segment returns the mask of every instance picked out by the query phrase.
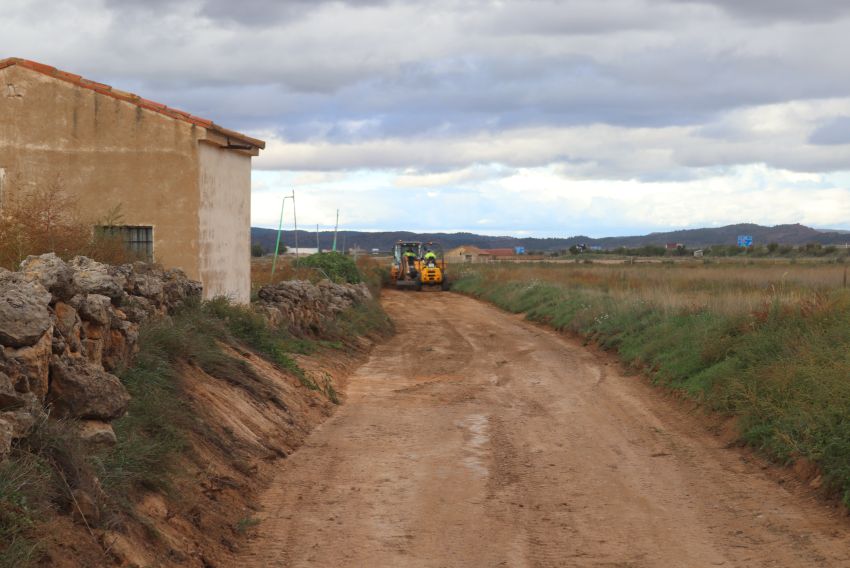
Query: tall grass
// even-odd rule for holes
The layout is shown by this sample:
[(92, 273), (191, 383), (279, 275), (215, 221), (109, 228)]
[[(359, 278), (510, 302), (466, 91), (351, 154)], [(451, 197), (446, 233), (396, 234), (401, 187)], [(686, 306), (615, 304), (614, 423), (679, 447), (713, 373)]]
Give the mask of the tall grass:
[(0, 566), (6, 567), (27, 566), (36, 560), (39, 554), (38, 542), (31, 534), (32, 529), (50, 506), (51, 489), (49, 465), (39, 456), (28, 453), (16, 453), (12, 458), (0, 464), (0, 544)]
[(82, 255), (104, 262), (116, 264), (137, 259), (125, 246), (120, 237), (110, 236), (94, 230), (95, 225), (120, 224), (120, 211), (116, 209), (105, 219), (84, 219), (79, 212), (77, 201), (65, 192), (61, 178), (57, 178), (44, 186), (28, 186), (15, 179), (9, 181), (8, 195), (0, 208), (0, 266), (14, 271), (27, 256), (53, 252), (64, 258)]
[(698, 400), (716, 410), (738, 416), (742, 440), (784, 463), (805, 457), (822, 467), (829, 488), (839, 491), (850, 506), (850, 290), (843, 288), (843, 268), (834, 266), (737, 267), (733, 270), (713, 265), (682, 268), (661, 265), (633, 267), (566, 265), (556, 266), (468, 267), (453, 289), (486, 299), (504, 308), (560, 329), (572, 331), (617, 352), (625, 363), (648, 372), (654, 382)]

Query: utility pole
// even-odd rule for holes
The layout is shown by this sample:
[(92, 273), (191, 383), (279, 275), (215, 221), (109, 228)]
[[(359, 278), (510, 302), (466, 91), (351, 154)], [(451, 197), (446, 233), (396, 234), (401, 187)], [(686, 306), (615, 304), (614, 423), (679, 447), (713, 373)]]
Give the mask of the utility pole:
[[(279, 254), (279, 250), (281, 239), (283, 223), (285, 199), (293, 199), (293, 211), (294, 209), (294, 189), (291, 196), (283, 196), (282, 201), (280, 218), (275, 250), (270, 278), (272, 281), (276, 268), (276, 262)], [(296, 256), (297, 254), (297, 231), (296, 233)], [(296, 263), (297, 261), (297, 255), (296, 257)]]
[(338, 230), (339, 214), (339, 209), (337, 209), (336, 212), (336, 222), (334, 232), (334, 236), (332, 249), (335, 253), (337, 250), (337, 234)]
[(296, 253), (295, 260), (295, 264), (297, 268), (298, 265), (299, 254), (298, 239), (297, 218), (296, 214), (295, 197), (295, 193), (293, 188), (292, 193), (293, 207), (294, 229), (294, 237)]

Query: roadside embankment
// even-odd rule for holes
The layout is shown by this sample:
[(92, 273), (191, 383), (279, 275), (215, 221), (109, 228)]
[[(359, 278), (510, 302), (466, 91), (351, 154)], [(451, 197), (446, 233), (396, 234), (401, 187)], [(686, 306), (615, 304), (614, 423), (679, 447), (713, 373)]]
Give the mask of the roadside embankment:
[(787, 266), (781, 276), (766, 272), (700, 268), (676, 273), (663, 266), (630, 271), (618, 267), (558, 266), (472, 267), (452, 290), (486, 300), (512, 312), (526, 314), (527, 319), (578, 334), (604, 348), (615, 351), (625, 364), (648, 374), (654, 383), (681, 393), (711, 409), (734, 417), (739, 440), (794, 468), (814, 488), (842, 497), (845, 504), (850, 504), (850, 364), (850, 292), (832, 282), (834, 275), (805, 270), (789, 275)]
[[(391, 325), (367, 288), (346, 284), (285, 282), (260, 290), (265, 299), (252, 306), (237, 306), (224, 299), (200, 302), (200, 286), (180, 273), (141, 263), (112, 267), (81, 257), (67, 263), (52, 255), (27, 258), (20, 271), (0, 273), (0, 323), (0, 566), (227, 566), (255, 523), (252, 503), (277, 466), (340, 401), (341, 384), (374, 343), (391, 331)], [(313, 299), (302, 306), (299, 298)]]

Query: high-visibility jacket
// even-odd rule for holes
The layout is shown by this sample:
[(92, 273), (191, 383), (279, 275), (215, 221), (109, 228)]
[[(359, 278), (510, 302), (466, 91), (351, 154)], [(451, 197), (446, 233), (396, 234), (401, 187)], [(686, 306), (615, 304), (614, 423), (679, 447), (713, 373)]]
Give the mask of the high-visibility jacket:
[(436, 254), (433, 252), (429, 251), (424, 255), (424, 259), (427, 260), (433, 259), (436, 260)]

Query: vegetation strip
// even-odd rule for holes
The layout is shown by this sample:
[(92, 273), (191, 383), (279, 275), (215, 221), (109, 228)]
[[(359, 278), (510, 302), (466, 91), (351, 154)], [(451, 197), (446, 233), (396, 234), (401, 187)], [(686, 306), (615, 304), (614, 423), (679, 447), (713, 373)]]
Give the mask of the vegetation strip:
[[(134, 511), (139, 497), (149, 492), (170, 494), (182, 458), (193, 459), (192, 438), (207, 439), (216, 435), (196, 415), (183, 389), (182, 371), (187, 364), (199, 368), (212, 377), (242, 388), (255, 398), (285, 408), (286, 401), (276, 400), (275, 390), (244, 360), (228, 354), (227, 345), (241, 352), (250, 349), (299, 380), (305, 387), (322, 393), (333, 405), (341, 402), (329, 374), (313, 377), (300, 367), (291, 355), (360, 348), (359, 337), (380, 337), (391, 332), (393, 326), (375, 298), (350, 306), (309, 333), (295, 333), (285, 326), (273, 327), (251, 307), (236, 305), (221, 297), (207, 302), (190, 301), (171, 316), (151, 320), (140, 329), (139, 350), (129, 367), (115, 371), (131, 395), (128, 413), (113, 423), (118, 442), (112, 447), (98, 450), (83, 446), (74, 435), (71, 420), (45, 419), (29, 437), (17, 444), (9, 458), (0, 465), (0, 567), (22, 567), (37, 564), (43, 556), (45, 523), (54, 515), (76, 515), (84, 525), (109, 530), (131, 522), (146, 523)], [(364, 265), (363, 278), (351, 260), (340, 256), (328, 270), (341, 281), (366, 279), (371, 289), (378, 291), (380, 275)], [(248, 516), (237, 523), (233, 530), (241, 536), (257, 522)], [(94, 499), (91, 509), (77, 505), (78, 491)], [(228, 447), (227, 440), (211, 440), (213, 444)], [(97, 518), (89, 517), (89, 510), (97, 511)]]
[(741, 440), (786, 465), (803, 458), (817, 464), (824, 476), (813, 484), (841, 494), (845, 505), (850, 505), (850, 308), (850, 291), (842, 287), (839, 267), (798, 267), (742, 268), (696, 265), (689, 268), (564, 265), (536, 265), (469, 267), (452, 289), (493, 303), (502, 308), (561, 330), (570, 330), (617, 353), (628, 366), (648, 372), (654, 383), (683, 393), (713, 409), (737, 417)]

